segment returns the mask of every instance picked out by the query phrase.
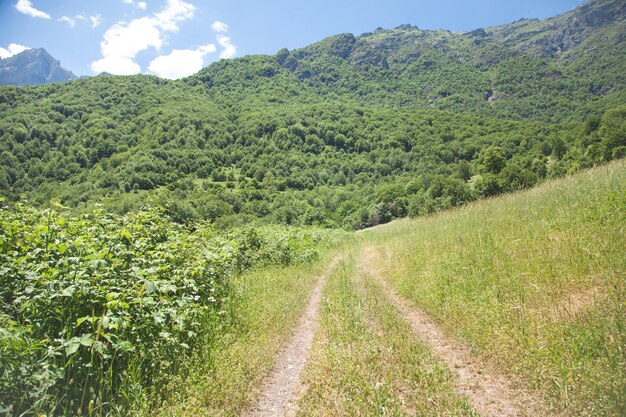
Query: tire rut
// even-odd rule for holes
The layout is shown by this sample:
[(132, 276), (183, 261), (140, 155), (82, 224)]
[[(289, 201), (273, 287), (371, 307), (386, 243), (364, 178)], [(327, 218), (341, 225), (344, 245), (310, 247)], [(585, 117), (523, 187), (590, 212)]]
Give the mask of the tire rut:
[(341, 256), (336, 256), (330, 263), (326, 271), (318, 280), (310, 296), (304, 312), (287, 345), (281, 350), (276, 359), (275, 365), (265, 383), (258, 400), (245, 416), (250, 417), (295, 416), (297, 412), (297, 402), (306, 389), (301, 381), (300, 375), (306, 364), (314, 336), (319, 324), (319, 312), (322, 296), (322, 291), (327, 278), (332, 272), (340, 260)]
[(458, 340), (445, 334), (432, 318), (396, 293), (380, 274), (373, 263), (378, 253), (371, 247), (363, 249), (359, 264), (361, 271), (371, 276), (379, 284), (391, 303), (395, 306), (410, 325), (415, 334), (429, 346), (432, 350), (456, 375), (455, 385), (458, 392), (462, 395), (466, 396), (475, 409), (483, 416), (513, 417), (524, 416), (546, 415), (545, 409), (537, 398), (526, 391), (515, 389), (508, 379), (489, 370), (482, 361), (475, 357), (465, 345)]

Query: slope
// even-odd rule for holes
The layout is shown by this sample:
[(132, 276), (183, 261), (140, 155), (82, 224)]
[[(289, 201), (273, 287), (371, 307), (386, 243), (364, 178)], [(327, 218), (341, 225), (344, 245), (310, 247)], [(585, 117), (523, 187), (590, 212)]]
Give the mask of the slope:
[(71, 81), (78, 78), (72, 72), (61, 67), (60, 62), (52, 57), (45, 49), (40, 48), (36, 49), (28, 49), (14, 56), (0, 60), (0, 85), (17, 85), (19, 86)]
[(544, 393), (550, 410), (569, 415), (621, 415), (624, 411), (624, 352), (626, 313), (623, 304), (626, 272), (622, 252), (626, 243), (623, 229), (626, 219), (624, 163), (620, 161), (527, 191), (415, 221), (402, 221), (364, 232), (362, 238), (376, 249), (370, 259), (378, 273), (411, 305), (426, 312), (446, 333), (460, 338), (493, 369), (507, 376), (520, 386)]
[(154, 201), (167, 206), (177, 221), (213, 220), (223, 227), (256, 221), (361, 228), (410, 214), (423, 214), (530, 185), (625, 155), (624, 2), (595, 0), (559, 17), (542, 21), (526, 21), (460, 34), (443, 31), (424, 31), (408, 26), (360, 35), (338, 35), (297, 51), (281, 51), (275, 56), (251, 56), (215, 63), (184, 81), (167, 81), (148, 76), (117, 77), (102, 76), (61, 84), (28, 88), (0, 87), (0, 190), (11, 202), (24, 197), (44, 206), (54, 199), (83, 212), (99, 204), (120, 214)]

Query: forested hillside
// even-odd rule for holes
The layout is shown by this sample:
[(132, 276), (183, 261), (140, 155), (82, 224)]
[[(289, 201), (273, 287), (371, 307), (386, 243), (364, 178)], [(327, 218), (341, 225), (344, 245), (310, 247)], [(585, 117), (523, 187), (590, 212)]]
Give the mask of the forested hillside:
[(97, 204), (122, 214), (150, 202), (165, 206), (180, 223), (207, 218), (224, 227), (253, 221), (360, 228), (402, 216), (428, 213), (476, 199), (524, 187), (625, 155), (626, 138), (626, 4), (618, 0), (595, 0), (565, 14), (545, 21), (529, 20), (463, 33), (425, 31), (409, 25), (359, 35), (341, 34), (296, 51), (281, 50), (274, 56), (250, 56), (215, 63), (182, 81), (165, 81), (152, 76), (101, 76), (39, 87), (0, 87), (0, 191), (10, 202), (25, 197), (35, 205), (48, 205), (52, 199), (85, 212)]

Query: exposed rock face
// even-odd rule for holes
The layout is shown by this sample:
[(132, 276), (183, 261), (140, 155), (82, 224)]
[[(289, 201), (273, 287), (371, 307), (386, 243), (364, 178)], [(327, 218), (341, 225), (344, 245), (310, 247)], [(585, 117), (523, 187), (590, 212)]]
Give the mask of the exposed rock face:
[(355, 43), (356, 39), (354, 35), (350, 34), (343, 34), (332, 38), (331, 37), (332, 41), (329, 50), (330, 55), (339, 57), (345, 59), (349, 57)]
[(71, 72), (61, 67), (60, 62), (51, 56), (45, 49), (40, 48), (38, 49), (30, 49), (5, 59), (0, 59), (0, 85), (28, 85), (70, 81), (78, 78)]
[(349, 58), (349, 62), (357, 71), (366, 69), (371, 67), (387, 69), (389, 66), (385, 56), (385, 52), (383, 48), (371, 44), (362, 40), (357, 43)]
[(492, 104), (504, 98), (504, 94), (501, 93), (497, 91), (491, 89), (484, 93), (484, 99), (488, 101), (491, 105)]

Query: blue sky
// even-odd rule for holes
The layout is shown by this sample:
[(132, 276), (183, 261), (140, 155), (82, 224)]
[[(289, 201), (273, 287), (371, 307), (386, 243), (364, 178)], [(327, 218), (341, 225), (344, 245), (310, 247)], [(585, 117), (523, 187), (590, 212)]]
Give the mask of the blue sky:
[(543, 19), (574, 9), (582, 0), (321, 0), (300, 2), (283, 0), (138, 0), (0, 0), (0, 57), (7, 57), (27, 47), (43, 47), (76, 75), (92, 75), (104, 71), (117, 74), (150, 73), (167, 78), (179, 78), (196, 72), (213, 61), (251, 54), (273, 54), (283, 47), (291, 49), (302, 47), (334, 34), (350, 32), (357, 35), (380, 27), (391, 28), (407, 23), (426, 29), (446, 29), (454, 31), (464, 31), (511, 22), (523, 17)]

